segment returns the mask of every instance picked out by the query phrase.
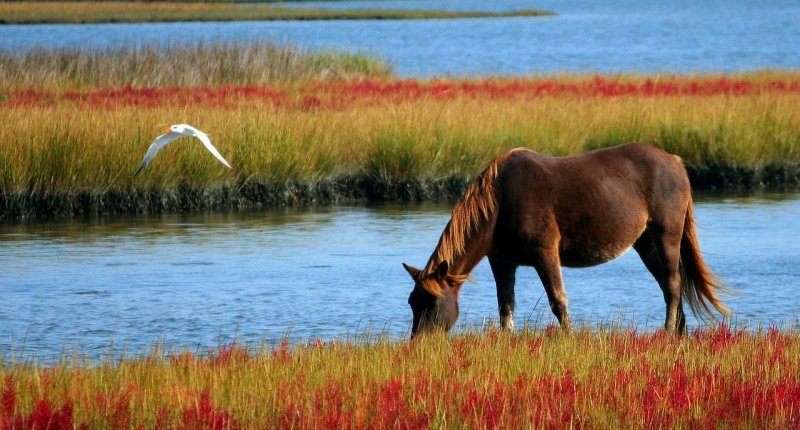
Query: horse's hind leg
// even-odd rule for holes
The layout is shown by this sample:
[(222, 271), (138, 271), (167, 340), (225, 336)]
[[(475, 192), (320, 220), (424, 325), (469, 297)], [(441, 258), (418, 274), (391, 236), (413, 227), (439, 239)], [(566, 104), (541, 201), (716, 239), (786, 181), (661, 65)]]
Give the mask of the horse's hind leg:
[(677, 239), (677, 245), (671, 235), (662, 232), (654, 232), (654, 228), (648, 228), (633, 245), (646, 267), (656, 280), (662, 291), (666, 306), (665, 330), (686, 334), (686, 320), (682, 305), (681, 292), (681, 278), (679, 266), (679, 247), (680, 239)]
[(490, 257), (489, 261), (497, 287), (497, 296), (501, 327), (505, 329), (514, 330), (514, 325), (513, 314), (515, 306), (515, 275), (517, 266)]
[(561, 274), (561, 270), (560, 261), (557, 250), (552, 250), (538, 256), (536, 264), (534, 266), (545, 289), (551, 309), (563, 329), (570, 330), (571, 326), (568, 309), (568, 301)]

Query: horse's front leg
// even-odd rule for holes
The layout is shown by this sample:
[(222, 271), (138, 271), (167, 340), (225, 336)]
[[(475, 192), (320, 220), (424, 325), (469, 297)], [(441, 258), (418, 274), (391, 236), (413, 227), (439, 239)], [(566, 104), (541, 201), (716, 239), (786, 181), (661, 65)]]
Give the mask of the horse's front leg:
[(568, 308), (568, 299), (563, 284), (561, 273), (560, 259), (557, 249), (553, 249), (544, 251), (537, 256), (537, 261), (534, 266), (543, 285), (546, 292), (551, 310), (558, 320), (562, 328), (567, 331), (571, 330), (571, 325)]
[(513, 314), (515, 306), (515, 275), (517, 266), (500, 260), (489, 257), (489, 261), (496, 283), (498, 304), (501, 326), (503, 329), (514, 330), (514, 325)]

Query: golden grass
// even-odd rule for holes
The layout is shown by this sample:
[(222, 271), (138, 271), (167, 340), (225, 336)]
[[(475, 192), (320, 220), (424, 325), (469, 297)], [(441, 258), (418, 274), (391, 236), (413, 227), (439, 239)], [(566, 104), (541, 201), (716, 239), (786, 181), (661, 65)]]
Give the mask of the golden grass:
[[(150, 187), (172, 187), (183, 182), (199, 186), (248, 180), (267, 182), (294, 180), (320, 181), (344, 175), (365, 175), (384, 180), (472, 176), (494, 157), (511, 148), (522, 145), (550, 155), (576, 154), (587, 149), (632, 141), (651, 142), (683, 157), (689, 166), (699, 167), (720, 165), (749, 167), (800, 162), (800, 106), (797, 95), (766, 94), (742, 97), (577, 98), (544, 97), (527, 100), (492, 100), (463, 97), (447, 101), (424, 99), (409, 102), (353, 106), (341, 109), (276, 107), (266, 103), (229, 108), (199, 106), (140, 108), (76, 108), (77, 102), (61, 101), (52, 106), (0, 109), (0, 118), (7, 126), (0, 128), (0, 187), (5, 191), (48, 192), (88, 188), (105, 190)], [(235, 168), (232, 172), (221, 167), (198, 143), (185, 139), (162, 150), (149, 168), (136, 178), (131, 175), (151, 141), (169, 124), (187, 122), (209, 133), (214, 144)]]

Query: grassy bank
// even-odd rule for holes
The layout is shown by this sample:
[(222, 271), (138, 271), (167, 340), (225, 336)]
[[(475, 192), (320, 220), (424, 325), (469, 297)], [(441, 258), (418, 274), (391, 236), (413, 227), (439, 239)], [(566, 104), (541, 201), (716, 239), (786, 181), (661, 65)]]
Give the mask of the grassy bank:
[(524, 17), (552, 15), (551, 12), (536, 10), (520, 10), (505, 12), (484, 12), (429, 10), (353, 9), (333, 9), (287, 8), (270, 5), (236, 4), (217, 2), (90, 2), (24, 2), (0, 2), (0, 24), (90, 23), (209, 21), (257, 21), (280, 20), (367, 20), (390, 19), (444, 19), (467, 18)]
[[(372, 81), (348, 84), (330, 83), (300, 84), (272, 87), (133, 89), (39, 92), (27, 90), (11, 93), (0, 104), (0, 118), (6, 126), (0, 129), (0, 213), (4, 218), (87, 213), (183, 211), (361, 200), (407, 200), (457, 197), (470, 179), (489, 161), (511, 147), (524, 146), (552, 155), (565, 155), (632, 141), (650, 142), (684, 158), (695, 188), (782, 188), (800, 185), (800, 110), (797, 92), (771, 91), (771, 86), (743, 95), (720, 94), (652, 96), (579, 94), (537, 95), (522, 84), (520, 91), (505, 91), (521, 81), (420, 82)], [(132, 174), (149, 144), (168, 124), (189, 122), (207, 133), (234, 170), (223, 169), (198, 143), (187, 138), (164, 149), (147, 169), (135, 178)]]
[(517, 335), (499, 332), (463, 333), (449, 339), (435, 336), (414, 342), (379, 340), (371, 342), (316, 341), (303, 345), (254, 350), (232, 345), (206, 352), (166, 354), (158, 349), (146, 357), (119, 358), (94, 365), (67, 360), (51, 367), (6, 362), (0, 370), (1, 391), (0, 424), (5, 428), (213, 428), (218, 429), (249, 428), (476, 428), (794, 428), (800, 421), (800, 339), (796, 333), (773, 329), (756, 332), (735, 331), (723, 326), (681, 339), (657, 333), (622, 331), (582, 331), (566, 336), (557, 329), (524, 330)]
[[(471, 178), (495, 156), (520, 145), (551, 155), (566, 155), (633, 141), (648, 142), (683, 157), (695, 188), (783, 188), (800, 186), (800, 76), (797, 72), (765, 72), (724, 76), (559, 76), (457, 80), (397, 80), (384, 65), (359, 56), (301, 52), (269, 46), (208, 45), (160, 51), (153, 49), (100, 52), (34, 51), (0, 57), (0, 197), (0, 218), (131, 212), (187, 211), (365, 200), (455, 199)], [(206, 132), (234, 170), (223, 169), (197, 142), (186, 138), (165, 148), (140, 176), (131, 175), (148, 146), (169, 124), (189, 123)]]

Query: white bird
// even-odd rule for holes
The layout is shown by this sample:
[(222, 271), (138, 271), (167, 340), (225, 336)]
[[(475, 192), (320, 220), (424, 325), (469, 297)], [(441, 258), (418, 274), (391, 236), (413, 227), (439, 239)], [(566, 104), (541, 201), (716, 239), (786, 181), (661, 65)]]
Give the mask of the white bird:
[(160, 149), (179, 137), (184, 136), (191, 136), (196, 137), (202, 142), (206, 149), (210, 152), (223, 164), (227, 167), (231, 168), (230, 164), (223, 158), (212, 144), (207, 134), (187, 124), (177, 124), (171, 126), (167, 129), (167, 133), (158, 136), (149, 147), (143, 159), (139, 165), (134, 175), (135, 176), (145, 167), (148, 165)]

